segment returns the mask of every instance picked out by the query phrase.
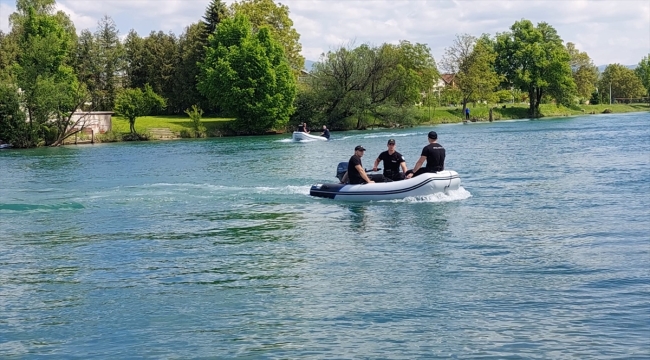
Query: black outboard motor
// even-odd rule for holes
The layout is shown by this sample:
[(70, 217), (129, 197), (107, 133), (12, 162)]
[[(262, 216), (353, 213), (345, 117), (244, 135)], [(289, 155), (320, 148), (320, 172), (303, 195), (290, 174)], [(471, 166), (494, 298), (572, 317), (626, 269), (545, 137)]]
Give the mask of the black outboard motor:
[(337, 171), (336, 176), (339, 180), (340, 181), (342, 181), (343, 177), (347, 171), (348, 167), (348, 162), (340, 162), (337, 167)]

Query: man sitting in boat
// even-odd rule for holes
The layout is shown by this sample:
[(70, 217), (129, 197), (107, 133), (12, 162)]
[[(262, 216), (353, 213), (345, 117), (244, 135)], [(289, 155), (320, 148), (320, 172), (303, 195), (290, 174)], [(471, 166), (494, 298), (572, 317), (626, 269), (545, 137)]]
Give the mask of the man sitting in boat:
[(324, 137), (329, 140), (330, 138), (330, 132), (327, 128), (326, 125), (323, 125), (322, 130), (322, 134), (321, 132), (320, 136)]
[(298, 126), (298, 127), (297, 131), (299, 132), (303, 132), (307, 133), (306, 128), (306, 123), (300, 123)]
[[(384, 166), (383, 175), (384, 181), (386, 182), (403, 180), (405, 175), (407, 172), (407, 167), (403, 156), (395, 150), (395, 145), (396, 143), (394, 139), (389, 139), (387, 144), (388, 150), (381, 153), (374, 162), (373, 171), (378, 171), (378, 164), (383, 161)], [(399, 172), (400, 168), (402, 169), (402, 173)]]
[[(428, 138), (429, 144), (423, 148), (421, 155), (414, 167), (412, 171), (408, 171), (406, 175), (407, 179), (421, 174), (430, 172), (433, 173), (444, 170), (445, 150), (441, 145), (437, 143), (438, 134), (434, 131), (430, 131), (428, 134)], [(422, 166), (426, 160), (426, 166), (422, 168)]]
[(348, 169), (341, 181), (341, 183), (345, 183), (349, 181), (349, 184), (357, 184), (374, 183), (374, 181), (369, 178), (364, 169), (360, 158), (364, 155), (366, 149), (360, 145), (356, 145), (354, 155), (350, 159), (348, 163)]

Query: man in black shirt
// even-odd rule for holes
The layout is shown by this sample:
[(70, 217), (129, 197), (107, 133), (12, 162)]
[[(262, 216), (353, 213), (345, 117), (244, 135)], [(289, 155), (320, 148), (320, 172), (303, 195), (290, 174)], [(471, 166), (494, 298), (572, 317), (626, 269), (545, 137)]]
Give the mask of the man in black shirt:
[[(413, 169), (413, 171), (407, 174), (406, 178), (410, 178), (428, 172), (433, 172), (433, 173), (444, 170), (445, 150), (441, 145), (437, 143), (438, 134), (434, 131), (430, 131), (428, 134), (429, 145), (425, 146), (422, 151), (421, 155)], [(426, 162), (426, 166), (422, 167), (425, 160)]]
[(342, 184), (349, 180), (349, 184), (354, 184), (375, 183), (366, 174), (362, 164), (361, 159), (365, 152), (365, 148), (360, 145), (355, 147), (355, 153), (350, 159), (348, 163), (348, 169), (346, 173), (342, 179)]
[(320, 136), (324, 137), (329, 140), (330, 138), (330, 132), (327, 128), (326, 125), (323, 125), (322, 129), (323, 129), (321, 134)]
[[(377, 171), (379, 163), (383, 161), (384, 166), (383, 177), (389, 181), (396, 181), (403, 180), (407, 170), (406, 162), (401, 154), (395, 150), (395, 139), (389, 139), (387, 144), (388, 150), (381, 153), (374, 162), (373, 171)], [(403, 173), (399, 172), (401, 166)]]

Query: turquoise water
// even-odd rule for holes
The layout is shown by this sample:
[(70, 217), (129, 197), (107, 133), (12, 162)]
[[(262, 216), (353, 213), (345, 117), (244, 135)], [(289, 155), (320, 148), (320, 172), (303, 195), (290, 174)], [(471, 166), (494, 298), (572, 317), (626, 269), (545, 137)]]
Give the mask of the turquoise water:
[[(333, 133), (331, 142), (293, 143), (289, 135), (164, 142), (126, 143), (0, 152), (0, 358), (412, 358), (650, 359), (650, 116), (646, 113), (553, 119), (439, 126), (397, 130)], [(368, 148), (364, 163), (368, 168), (392, 136), (411, 169), (432, 128), (447, 151), (446, 168), (459, 172), (463, 187), (454, 193), (400, 201), (365, 203), (342, 203), (308, 196), (310, 184), (334, 180), (336, 163), (349, 159), (358, 143)]]

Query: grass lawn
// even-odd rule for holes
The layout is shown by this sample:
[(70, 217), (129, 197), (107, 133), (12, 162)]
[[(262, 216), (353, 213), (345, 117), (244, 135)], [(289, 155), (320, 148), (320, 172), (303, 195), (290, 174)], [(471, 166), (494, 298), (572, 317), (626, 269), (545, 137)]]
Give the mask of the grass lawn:
[[(606, 109), (610, 109), (612, 113), (641, 112), (650, 110), (649, 104), (613, 104), (581, 105), (574, 108), (559, 107), (554, 104), (540, 104), (540, 110), (542, 117), (555, 117), (603, 113)], [(461, 122), (464, 118), (461, 107), (439, 107), (430, 111), (428, 107), (422, 107), (420, 110), (425, 123), (429, 124)], [(493, 109), (493, 116), (494, 120), (500, 120), (528, 118), (528, 104), (498, 104)], [(488, 105), (477, 105), (469, 104), (471, 118), (483, 121), (489, 120), (489, 109)]]
[[(136, 131), (139, 133), (145, 133), (152, 128), (168, 128), (173, 132), (178, 133), (184, 129), (188, 130), (192, 129), (189, 117), (184, 115), (168, 115), (163, 116), (146, 116), (136, 118), (135, 125)], [(208, 117), (202, 119), (202, 123), (207, 129), (208, 134), (212, 135), (219, 132), (222, 126), (233, 119), (231, 118), (212, 118)], [(112, 129), (116, 132), (126, 133), (130, 131), (129, 123), (128, 119), (117, 116), (112, 116)]]

